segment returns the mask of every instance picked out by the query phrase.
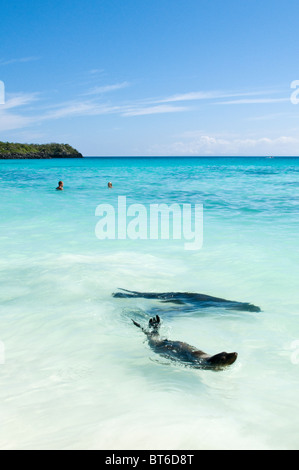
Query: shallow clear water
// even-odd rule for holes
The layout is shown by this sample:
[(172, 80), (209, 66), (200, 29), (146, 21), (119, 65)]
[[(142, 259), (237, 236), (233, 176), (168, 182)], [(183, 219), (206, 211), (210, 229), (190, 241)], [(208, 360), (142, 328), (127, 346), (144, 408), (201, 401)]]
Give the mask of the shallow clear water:
[[(1, 216), (0, 229), (0, 339), (1, 415), (0, 444), (2, 449), (248, 449), (298, 449), (299, 332), (298, 327), (299, 299), (298, 287), (299, 261), (298, 239), (299, 219), (299, 159), (217, 159), (213, 158), (191, 159), (89, 159), (80, 160), (0, 161)], [(118, 196), (126, 196), (128, 204), (175, 203), (204, 204), (203, 249), (196, 251), (186, 251), (181, 240), (100, 240), (95, 236), (96, 208), (100, 203), (110, 203), (116, 207)], [(162, 334), (169, 338), (185, 341), (209, 353), (237, 350), (239, 357), (235, 364), (223, 372), (195, 370), (162, 358), (150, 350), (145, 337), (130, 321), (136, 315), (145, 325), (151, 310), (161, 308)], [(114, 299), (111, 294), (119, 287), (143, 291), (191, 291), (260, 305), (262, 313), (239, 312), (221, 309), (203, 311), (177, 312), (155, 301), (139, 299)], [(59, 179), (64, 180), (65, 192), (56, 192), (55, 188)], [(111, 179), (114, 187), (111, 192), (106, 187)]]

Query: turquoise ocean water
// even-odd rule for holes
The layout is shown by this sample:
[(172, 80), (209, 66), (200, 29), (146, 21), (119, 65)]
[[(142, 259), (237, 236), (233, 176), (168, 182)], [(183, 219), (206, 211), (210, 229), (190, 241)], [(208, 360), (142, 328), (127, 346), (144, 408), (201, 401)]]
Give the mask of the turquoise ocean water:
[[(0, 448), (9, 449), (297, 449), (299, 440), (298, 411), (299, 369), (299, 256), (298, 243), (299, 221), (299, 159), (291, 158), (113, 158), (87, 158), (80, 160), (0, 161), (1, 218), (0, 229), (0, 401), (1, 413)], [(141, 203), (146, 207), (153, 203), (203, 204), (203, 247), (196, 251), (186, 251), (181, 240), (100, 240), (95, 236), (97, 206), (106, 202), (117, 208), (118, 196), (126, 196), (128, 204)], [(170, 338), (185, 341), (209, 353), (238, 351), (238, 361), (226, 371), (218, 372), (191, 369), (163, 359), (150, 350), (144, 336), (130, 321), (134, 315), (146, 323), (150, 310), (159, 306), (163, 320), (162, 334)], [(111, 296), (118, 287), (152, 292), (191, 291), (251, 303), (261, 307), (261, 314), (219, 309), (170, 312), (156, 301), (116, 299)], [(56, 193), (55, 188), (59, 179), (64, 181), (65, 191)], [(107, 181), (113, 181), (113, 190), (107, 190)]]

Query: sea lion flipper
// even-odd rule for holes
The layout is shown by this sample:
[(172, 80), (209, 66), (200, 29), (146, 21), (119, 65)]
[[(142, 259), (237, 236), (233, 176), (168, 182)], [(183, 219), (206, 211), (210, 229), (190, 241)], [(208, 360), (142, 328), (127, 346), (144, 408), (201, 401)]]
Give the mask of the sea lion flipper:
[(156, 317), (150, 318), (149, 323), (149, 327), (153, 328), (154, 330), (158, 330), (160, 326), (161, 321), (159, 316), (158, 315), (154, 316)]
[(133, 324), (138, 327), (141, 328), (141, 325), (132, 319)]

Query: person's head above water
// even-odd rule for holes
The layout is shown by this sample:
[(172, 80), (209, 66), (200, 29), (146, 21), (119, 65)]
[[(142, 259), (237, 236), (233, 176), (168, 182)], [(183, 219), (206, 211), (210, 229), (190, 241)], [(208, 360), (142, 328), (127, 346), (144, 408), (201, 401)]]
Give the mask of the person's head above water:
[(63, 190), (63, 185), (64, 185), (62, 181), (59, 181), (58, 184), (58, 188), (57, 186), (56, 190)]
[(112, 188), (112, 183), (110, 182), (108, 182), (108, 188)]

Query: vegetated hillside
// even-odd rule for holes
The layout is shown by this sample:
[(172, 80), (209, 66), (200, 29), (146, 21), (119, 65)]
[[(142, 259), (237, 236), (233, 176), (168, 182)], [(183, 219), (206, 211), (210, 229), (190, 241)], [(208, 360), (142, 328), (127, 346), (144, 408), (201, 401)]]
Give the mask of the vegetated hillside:
[(0, 142), (0, 159), (40, 159), (63, 158), (83, 158), (82, 154), (68, 144), (59, 144), (55, 143), (45, 144), (24, 144), (16, 143)]

